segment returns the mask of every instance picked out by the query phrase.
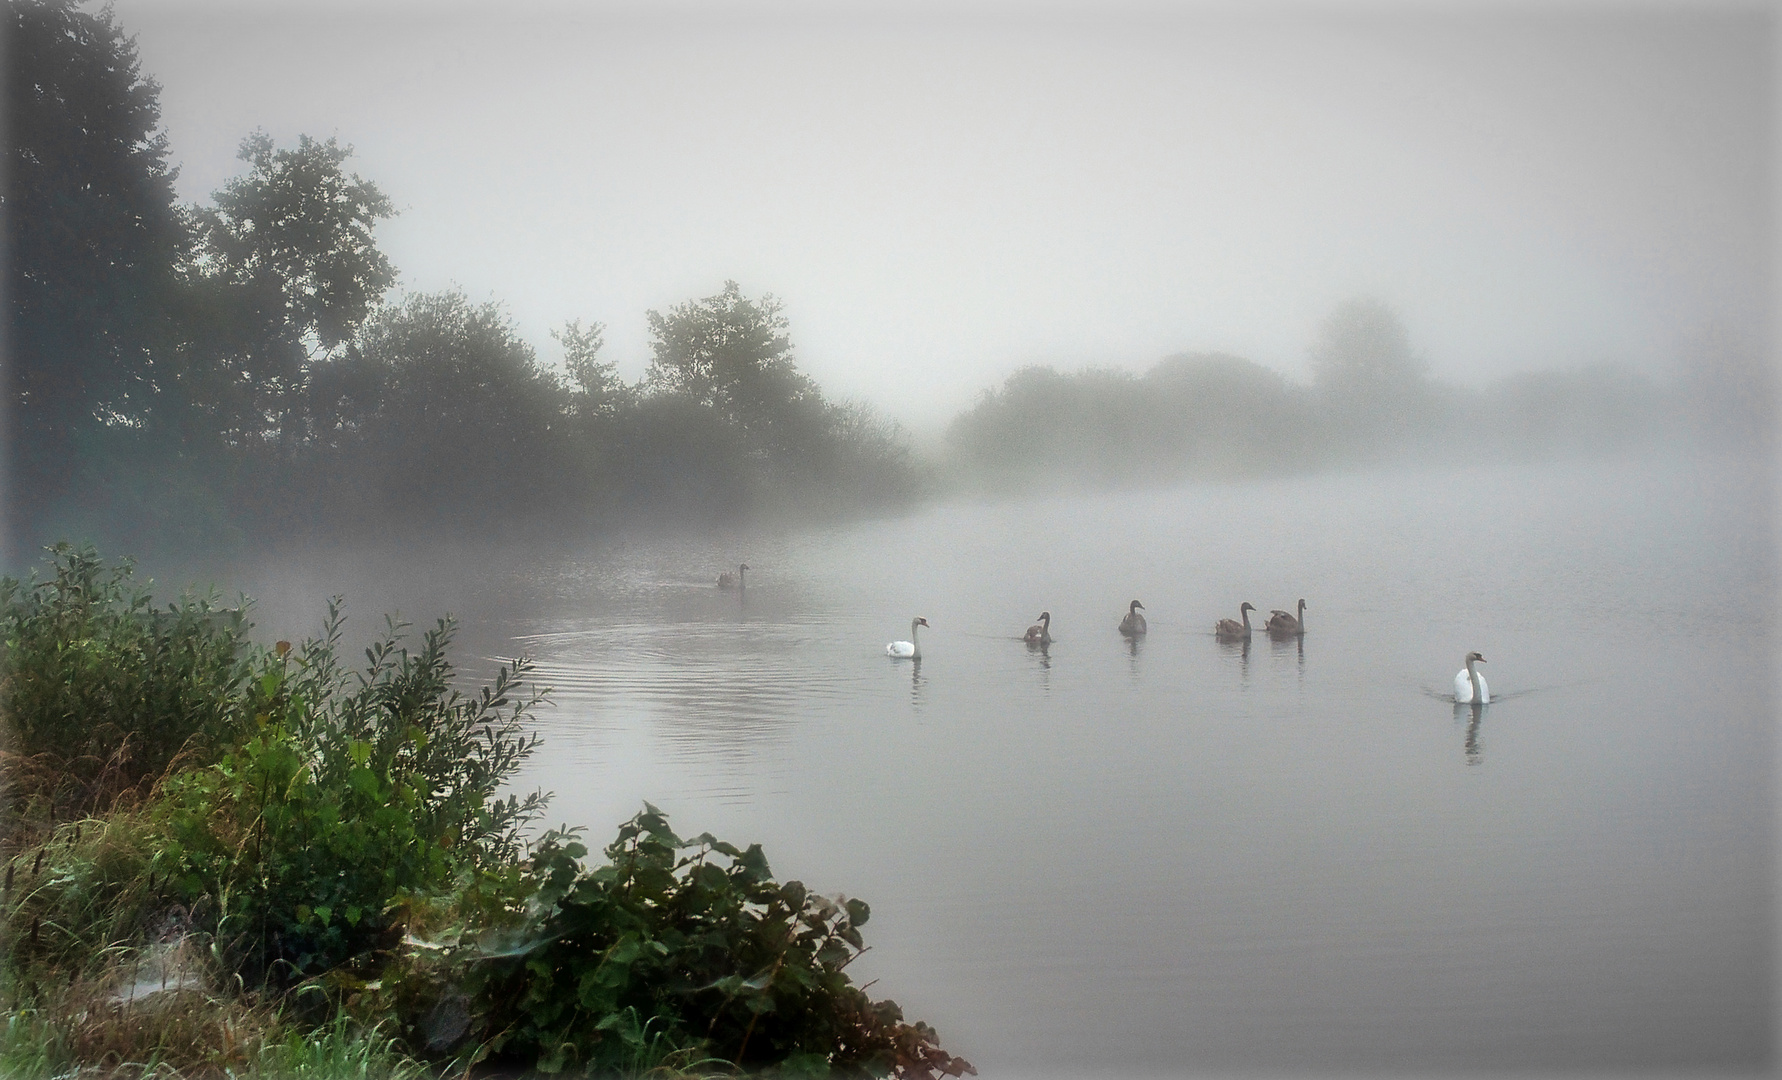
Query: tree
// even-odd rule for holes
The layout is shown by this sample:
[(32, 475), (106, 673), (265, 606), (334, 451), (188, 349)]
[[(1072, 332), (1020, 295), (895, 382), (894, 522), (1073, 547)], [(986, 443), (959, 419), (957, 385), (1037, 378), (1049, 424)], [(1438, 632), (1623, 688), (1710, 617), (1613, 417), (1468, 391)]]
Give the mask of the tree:
[(1322, 388), (1346, 392), (1363, 392), (1412, 385), (1423, 380), (1428, 366), (1411, 352), (1408, 334), (1394, 311), (1384, 303), (1369, 296), (1350, 300), (1336, 308), (1321, 324), (1319, 339), (1311, 351), (1315, 382)]
[(108, 426), (130, 428), (146, 424), (164, 375), (153, 352), (182, 239), (165, 136), (159, 129), (159, 86), (141, 75), (135, 45), (113, 21), (109, 8), (89, 15), (72, 0), (8, 0), (4, 40), (6, 161), (4, 188), (0, 190), (7, 274), (9, 453), (12, 474), (25, 480), (12, 490), (13, 509), (29, 520), (68, 489), (79, 471), (81, 435)]
[(1311, 354), (1316, 387), (1324, 410), (1322, 420), (1329, 436), (1362, 452), (1374, 454), (1411, 445), (1405, 441), (1416, 432), (1432, 437), (1438, 430), (1444, 413), (1439, 390), (1427, 377), (1427, 364), (1412, 352), (1406, 330), (1393, 309), (1377, 299), (1363, 297), (1341, 304), (1324, 321)]
[(195, 241), (184, 271), (192, 293), (192, 386), (228, 439), (241, 445), (274, 438), (288, 449), (310, 436), (303, 400), (308, 383), (322, 364), (336, 359), (394, 281), (394, 270), (373, 239), (376, 222), (395, 215), (393, 204), (375, 185), (343, 169), (352, 148), (302, 135), (295, 150), (282, 150), (262, 131), (243, 140), (239, 154), (250, 170), (213, 195), (213, 205), (189, 210)]
[(560, 330), (552, 330), (552, 336), (564, 347), (566, 368), (576, 389), (572, 393), (572, 410), (580, 417), (608, 419), (635, 402), (635, 391), (618, 377), (615, 363), (600, 360), (598, 354), (604, 343), (604, 324), (596, 322), (585, 328), (577, 319), (568, 323)]
[(903, 500), (915, 491), (917, 479), (904, 433), (863, 406), (828, 403), (814, 381), (797, 369), (780, 303), (769, 294), (756, 301), (743, 296), (736, 282), (728, 280), (719, 294), (648, 315), (654, 355), (644, 384), (652, 393), (640, 403), (630, 471), (673, 504), (700, 507), (726, 514), (775, 509), (832, 512), (838, 507)]
[(575, 471), (567, 468), (564, 441), (565, 391), (554, 375), (539, 366), (532, 350), (496, 303), (473, 304), (459, 291), (412, 296), (382, 309), (364, 325), (355, 348), (328, 371), (327, 387), (335, 394), (331, 421), (315, 459), (324, 477), (359, 490), (361, 504), (374, 515), (451, 517), (473, 500), (496, 495), (505, 503), (548, 494), (547, 503), (576, 490)]
[(727, 281), (721, 294), (673, 307), (666, 316), (652, 310), (647, 316), (652, 335), (652, 359), (646, 383), (657, 391), (684, 394), (740, 430), (758, 451), (769, 454), (802, 450), (822, 428), (823, 399), (815, 384), (796, 368), (781, 304), (770, 294), (755, 302), (743, 296), (736, 281)]

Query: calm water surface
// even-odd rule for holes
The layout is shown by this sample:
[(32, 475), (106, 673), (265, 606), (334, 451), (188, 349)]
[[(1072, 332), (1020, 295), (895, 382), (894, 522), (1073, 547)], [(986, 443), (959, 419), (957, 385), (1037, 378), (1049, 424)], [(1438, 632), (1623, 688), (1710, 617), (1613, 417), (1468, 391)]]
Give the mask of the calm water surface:
[[(764, 844), (777, 875), (870, 901), (869, 952), (854, 968), (990, 1077), (1247, 1071), (1766, 1070), (1774, 1059), (1774, 536), (1766, 474), (1744, 465), (1696, 461), (1351, 476), (931, 509), (906, 518), (810, 532), (629, 543), (513, 560), (469, 574), (441, 567), (381, 577), (369, 594), (424, 619), (454, 605), (469, 656), (533, 655), (557, 704), (537, 717), (547, 743), (522, 782), (556, 792), (550, 821), (587, 826), (596, 847), (648, 798), (682, 831)], [(1245, 599), (1266, 610), (1308, 600), (1304, 640), (1225, 645), (1210, 630)], [(1477, 713), (1442, 700), (1466, 651), (1480, 650), (1496, 701)], [(883, 655), (918, 614), (928, 619), (919, 664)], [(1151, 633), (1135, 646), (1115, 632), (1129, 599), (1146, 604)], [(1056, 644), (1038, 653), (1018, 639), (1043, 608), (1052, 612)], [(716, 589), (716, 573), (746, 560), (747, 593)], [(338, 566), (309, 590), (351, 589)]]

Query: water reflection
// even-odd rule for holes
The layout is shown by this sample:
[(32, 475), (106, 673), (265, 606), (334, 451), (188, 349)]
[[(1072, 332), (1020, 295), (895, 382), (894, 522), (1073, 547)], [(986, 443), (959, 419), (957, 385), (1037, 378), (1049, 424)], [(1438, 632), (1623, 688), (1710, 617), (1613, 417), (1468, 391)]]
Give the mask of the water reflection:
[(921, 657), (915, 657), (910, 660), (911, 692), (911, 704), (916, 711), (920, 711), (923, 705), (922, 696), (923, 688), (926, 680), (921, 674)]
[(1283, 655), (1288, 651), (1287, 646), (1292, 645), (1296, 653), (1297, 668), (1299, 677), (1303, 680), (1305, 665), (1304, 635), (1270, 635), (1271, 654), (1278, 657)]
[(1049, 675), (1051, 666), (1049, 651), (1051, 642), (1047, 640), (1033, 641), (1026, 641), (1028, 652), (1035, 655), (1041, 675), (1042, 690), (1050, 691)]
[(1220, 648), (1227, 655), (1236, 654), (1239, 665), (1240, 679), (1247, 682), (1248, 674), (1248, 665), (1252, 638), (1248, 636), (1234, 639), (1222, 637), (1218, 639)]
[(1483, 714), (1487, 706), (1483, 703), (1475, 702), (1470, 704), (1454, 703), (1454, 716), (1456, 720), (1468, 719), (1465, 738), (1465, 758), (1469, 766), (1479, 765), (1483, 763), (1483, 747), (1480, 738)]

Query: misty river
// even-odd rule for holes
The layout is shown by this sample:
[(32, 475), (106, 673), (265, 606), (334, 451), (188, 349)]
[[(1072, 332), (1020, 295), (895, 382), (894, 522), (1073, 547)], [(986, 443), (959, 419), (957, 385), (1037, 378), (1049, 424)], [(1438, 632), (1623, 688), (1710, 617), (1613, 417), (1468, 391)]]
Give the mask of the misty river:
[[(455, 609), (462, 668), (526, 652), (556, 702), (536, 717), (546, 741), (521, 782), (555, 792), (547, 823), (581, 825), (596, 850), (648, 799), (681, 832), (763, 844), (776, 876), (869, 901), (868, 951), (853, 971), (990, 1077), (1288, 1069), (1369, 1070), (1757, 1067), (1769, 1060), (1775, 1007), (1773, 513), (1766, 471), (1737, 461), (1700, 457), (1341, 474), (1099, 495), (937, 504), (907, 517), (799, 531), (620, 541), (513, 557), (472, 571), (423, 558), (405, 567), (267, 571), (257, 618), (268, 633), (279, 610), (311, 618), (328, 591), (345, 591), (362, 627), (391, 605), (419, 623)], [(1211, 628), (1247, 600), (1266, 612), (1307, 600), (1304, 638), (1223, 643)], [(1466, 652), (1482, 652), (1494, 702), (1476, 712), (1446, 700)], [(1135, 644), (1115, 631), (1131, 599), (1143, 601), (1151, 629)], [(919, 663), (884, 655), (924, 616)], [(1038, 652), (1019, 637), (1044, 609), (1057, 640)], [(718, 589), (716, 575), (745, 561), (747, 589)]]

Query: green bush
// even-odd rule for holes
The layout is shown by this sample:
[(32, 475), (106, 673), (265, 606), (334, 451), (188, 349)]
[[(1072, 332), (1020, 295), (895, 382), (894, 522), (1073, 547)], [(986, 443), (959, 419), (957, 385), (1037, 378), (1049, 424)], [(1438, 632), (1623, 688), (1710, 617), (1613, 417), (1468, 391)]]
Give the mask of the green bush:
[(0, 578), (0, 720), (10, 812), (15, 816), (37, 810), (52, 820), (72, 818), (107, 805), (120, 793), (159, 776), (183, 749), (209, 755), (232, 740), (246, 629), (243, 607), (222, 609), (213, 595), (185, 595), (164, 609), (155, 608), (148, 592), (132, 583), (133, 566), (128, 560), (109, 566), (90, 548), (63, 543), (50, 549), (51, 574), (44, 580)]
[[(506, 918), (461, 932), (435, 971), (464, 1001), (466, 1038), (494, 1060), (547, 1073), (636, 1074), (644, 1065), (675, 1056), (749, 1070), (813, 1076), (955, 1076), (976, 1070), (940, 1049), (933, 1028), (905, 1023), (895, 1002), (872, 1002), (845, 971), (864, 948), (860, 929), (871, 913), (863, 900), (816, 896), (797, 881), (775, 882), (759, 845), (742, 850), (706, 834), (684, 842), (671, 831), (663, 814), (646, 804), (645, 811), (623, 825), (602, 866), (584, 869), (585, 847), (568, 834), (553, 831), (542, 839), (509, 892)], [(416, 1029), (416, 1039), (442, 1036)]]
[(368, 667), (349, 676), (336, 661), (342, 619), (336, 601), (323, 634), (285, 656), (262, 653), (256, 677), (244, 684), (243, 707), (254, 732), (214, 765), (169, 779), (159, 808), (168, 838), (156, 861), (188, 903), (214, 905), (217, 938), (250, 981), (281, 980), (323, 971), (378, 948), (390, 931), (392, 911), (404, 896), (451, 890), (461, 873), (508, 862), (518, 854), (521, 829), (543, 808), (544, 795), (494, 797), (539, 741), (523, 732), (524, 718), (541, 696), (514, 697), (530, 667), (516, 660), (474, 698), (451, 689), (453, 671), (445, 655), (454, 629), (446, 619), (425, 634), (418, 653), (403, 648), (403, 625), (391, 623), (387, 637), (367, 649)]

